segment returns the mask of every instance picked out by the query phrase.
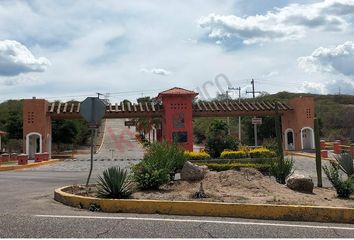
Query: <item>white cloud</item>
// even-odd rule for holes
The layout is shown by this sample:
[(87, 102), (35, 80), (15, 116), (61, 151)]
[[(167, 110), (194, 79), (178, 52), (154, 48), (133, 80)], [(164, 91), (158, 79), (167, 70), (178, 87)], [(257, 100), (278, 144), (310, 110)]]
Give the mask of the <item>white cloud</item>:
[(150, 73), (158, 75), (167, 76), (165, 75), (170, 75), (171, 73), (171, 72), (162, 68), (153, 68), (149, 70), (149, 69), (144, 68), (140, 70), (141, 72)]
[(259, 15), (244, 17), (240, 17), (232, 15), (219, 15), (212, 13), (205, 17), (201, 17), (199, 20), (200, 27), (209, 29), (208, 37), (218, 40), (226, 38), (239, 38), (246, 44), (250, 44), (274, 41), (283, 41), (291, 39), (298, 39), (303, 37), (308, 29), (319, 29), (325, 31), (343, 31), (348, 28), (349, 24), (346, 18), (354, 13), (354, 0), (327, 0), (319, 3), (299, 5), (300, 4), (294, 4), (281, 8), (277, 8), (273, 11), (269, 11), (264, 15)]
[(50, 66), (50, 61), (46, 58), (43, 57), (35, 58), (31, 52), (27, 47), (16, 41), (10, 40), (0, 41), (0, 75), (5, 76), (14, 76), (18, 75), (22, 73), (33, 72), (42, 72), (46, 70), (47, 66)]
[(46, 82), (42, 79), (40, 79), (34, 76), (22, 75), (18, 75), (20, 76), (16, 76), (4, 78), (0, 79), (1, 84), (7, 87), (12, 87), (27, 86), (25, 87), (32, 86), (37, 86), (41, 84), (43, 84)]
[(346, 76), (354, 76), (354, 42), (348, 41), (343, 44), (330, 48), (320, 47), (314, 50), (310, 56), (307, 56), (298, 58), (298, 66), (307, 72), (325, 72), (335, 74), (342, 74)]
[(336, 94), (340, 93), (343, 94), (354, 95), (354, 82), (349, 80), (340, 79), (338, 80), (333, 80), (321, 82), (312, 82), (308, 81), (304, 82), (299, 90), (302, 92), (320, 94)]
[(304, 81), (306, 82), (303, 82), (301, 87), (300, 90), (302, 92), (311, 93), (320, 94), (324, 94), (326, 93), (326, 89), (324, 84), (322, 83), (314, 82), (310, 82)]

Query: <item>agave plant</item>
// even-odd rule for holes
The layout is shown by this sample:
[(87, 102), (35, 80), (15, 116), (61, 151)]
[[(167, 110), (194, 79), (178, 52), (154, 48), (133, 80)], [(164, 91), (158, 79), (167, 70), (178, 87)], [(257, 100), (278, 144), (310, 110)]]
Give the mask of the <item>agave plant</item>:
[(351, 154), (347, 153), (340, 153), (342, 154), (338, 154), (334, 155), (334, 157), (337, 162), (338, 163), (341, 170), (349, 176), (347, 177), (349, 177), (354, 174), (353, 157)]
[(128, 198), (132, 193), (133, 186), (130, 180), (128, 175), (127, 170), (122, 169), (119, 167), (111, 167), (103, 171), (103, 176), (98, 176), (97, 187), (97, 194), (99, 197), (110, 198), (114, 198), (118, 199), (123, 198)]
[(340, 164), (335, 161), (331, 160), (329, 166), (324, 166), (322, 167), (327, 177), (332, 184), (333, 186), (336, 190), (338, 197), (345, 198), (349, 198), (352, 193), (353, 193), (354, 189), (354, 185), (352, 181), (352, 177), (349, 177), (345, 180), (343, 180), (340, 171)]

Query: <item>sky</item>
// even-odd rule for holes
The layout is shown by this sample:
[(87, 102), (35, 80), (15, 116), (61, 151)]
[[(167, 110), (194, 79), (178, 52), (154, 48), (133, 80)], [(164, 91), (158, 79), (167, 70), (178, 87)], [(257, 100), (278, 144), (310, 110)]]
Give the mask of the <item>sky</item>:
[[(1, 0), (0, 8), (0, 101), (33, 97), (64, 101), (72, 99), (82, 100), (86, 97), (101, 93), (112, 102), (118, 102), (124, 99), (134, 100), (142, 96), (155, 96), (161, 91), (174, 87), (180, 87), (199, 92), (199, 99), (208, 99), (228, 89), (241, 87), (241, 97), (252, 97), (251, 79), (255, 80), (255, 91), (274, 93), (281, 91), (318, 93), (325, 94), (354, 94), (354, 0), (301, 1), (281, 0), (183, 0), (175, 1), (153, 0), (149, 1), (137, 0), (126, 1), (106, 0), (60, 0), (33, 0), (29, 1)], [(238, 98), (238, 91), (229, 90), (231, 97)]]

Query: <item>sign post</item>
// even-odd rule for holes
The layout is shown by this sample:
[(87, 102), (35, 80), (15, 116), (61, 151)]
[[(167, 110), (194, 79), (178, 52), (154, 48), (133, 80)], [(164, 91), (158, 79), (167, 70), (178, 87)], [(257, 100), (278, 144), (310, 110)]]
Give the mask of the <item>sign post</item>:
[(91, 154), (90, 169), (88, 177), (86, 184), (86, 188), (88, 186), (92, 172), (93, 166), (93, 150), (94, 146), (93, 141), (95, 129), (97, 129), (99, 124), (99, 122), (104, 116), (106, 111), (106, 107), (104, 103), (97, 97), (87, 97), (80, 105), (80, 114), (88, 123), (89, 127), (91, 131)]
[(254, 117), (252, 119), (252, 124), (254, 124), (254, 129), (255, 143), (255, 147), (259, 146), (258, 145), (257, 132), (257, 126), (258, 124), (262, 124), (262, 118), (258, 118)]

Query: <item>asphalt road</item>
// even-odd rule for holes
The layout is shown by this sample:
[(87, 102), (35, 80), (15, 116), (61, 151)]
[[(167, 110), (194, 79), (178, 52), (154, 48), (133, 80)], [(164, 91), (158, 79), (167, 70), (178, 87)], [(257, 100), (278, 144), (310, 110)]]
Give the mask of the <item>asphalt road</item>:
[[(68, 185), (85, 183), (88, 172), (89, 163), (84, 156), (79, 160), (61, 162), (36, 168), (9, 172), (0, 172), (0, 237), (5, 238), (30, 238), (48, 237), (64, 238), (98, 237), (113, 238), (126, 237), (147, 238), (154, 237), (165, 238), (187, 237), (191, 238), (224, 237), (274, 237), (314, 237), (318, 238), (337, 237), (354, 237), (354, 225), (325, 223), (275, 221), (229, 218), (178, 216), (170, 216), (154, 214), (148, 215), (92, 212), (85, 210), (66, 206), (53, 200), (53, 192), (55, 188)], [(106, 167), (116, 165), (123, 167), (128, 167), (138, 161), (130, 158), (125, 160), (103, 160), (98, 156), (94, 164), (93, 181)], [(295, 160), (298, 171), (313, 175), (314, 163), (313, 159), (299, 158)], [(135, 147), (135, 151), (140, 151), (138, 143)], [(115, 133), (118, 134), (121, 128), (117, 128)]]

